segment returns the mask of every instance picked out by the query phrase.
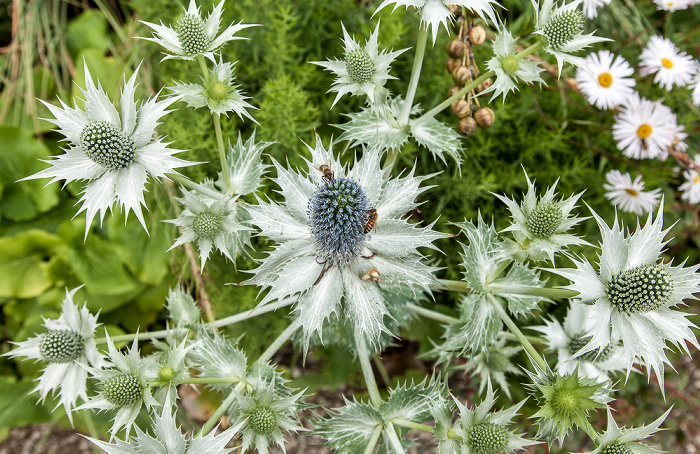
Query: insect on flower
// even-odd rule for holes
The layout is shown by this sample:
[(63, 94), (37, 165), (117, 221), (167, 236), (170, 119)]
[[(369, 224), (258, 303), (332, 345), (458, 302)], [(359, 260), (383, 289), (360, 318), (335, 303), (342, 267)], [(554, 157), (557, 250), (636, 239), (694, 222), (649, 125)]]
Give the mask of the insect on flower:
[(365, 273), (361, 278), (363, 281), (371, 280), (377, 284), (379, 280), (381, 275), (377, 269), (372, 269), (368, 271), (370, 272)]
[(371, 208), (366, 211), (367, 221), (364, 227), (364, 233), (366, 234), (376, 228), (376, 223), (378, 218), (378, 214), (376, 208)]
[(318, 169), (323, 175), (323, 179), (325, 183), (329, 183), (335, 181), (335, 177), (334, 174), (329, 165), (329, 163), (326, 163), (321, 165)]

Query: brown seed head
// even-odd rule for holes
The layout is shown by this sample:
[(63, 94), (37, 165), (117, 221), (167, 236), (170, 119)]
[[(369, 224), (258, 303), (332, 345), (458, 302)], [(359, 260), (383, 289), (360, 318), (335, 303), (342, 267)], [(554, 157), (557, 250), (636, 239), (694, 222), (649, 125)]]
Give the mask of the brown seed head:
[(455, 69), (461, 65), (461, 59), (457, 58), (449, 58), (446, 62), (446, 70), (451, 74)]
[(493, 124), (495, 119), (495, 114), (490, 108), (486, 107), (481, 107), (475, 111), (474, 116), (475, 120), (479, 127), (486, 129), (490, 128)]
[(473, 134), (477, 127), (476, 120), (471, 116), (466, 116), (459, 121), (457, 127), (458, 132), (463, 136), (467, 137)]
[(453, 70), (452, 75), (454, 82), (458, 85), (465, 85), (469, 77), (470, 73), (468, 68), (464, 66), (458, 66)]
[(469, 103), (463, 99), (459, 99), (451, 104), (451, 109), (452, 113), (459, 118), (463, 118), (468, 114), (470, 110)]
[(446, 51), (450, 57), (456, 58), (460, 58), (464, 55), (465, 47), (465, 43), (460, 39), (455, 39), (451, 41), (446, 45)]
[(482, 25), (476, 24), (469, 32), (469, 39), (471, 43), (475, 45), (479, 45), (483, 44), (486, 38), (486, 34), (485, 30)]

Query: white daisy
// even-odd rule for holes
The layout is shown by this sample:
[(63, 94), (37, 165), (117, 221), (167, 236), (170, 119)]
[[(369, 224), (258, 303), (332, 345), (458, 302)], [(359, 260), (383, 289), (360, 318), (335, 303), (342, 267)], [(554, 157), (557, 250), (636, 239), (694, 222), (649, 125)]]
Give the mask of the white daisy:
[(154, 98), (148, 100), (140, 106), (134, 101), (135, 84), (138, 68), (126, 83), (121, 95), (120, 113), (110, 101), (98, 81), (96, 88), (85, 64), (86, 89), (81, 91), (85, 97), (83, 110), (69, 107), (59, 98), (62, 108), (44, 102), (56, 119), (45, 119), (58, 126), (57, 131), (64, 135), (70, 144), (63, 155), (55, 156), (55, 160), (46, 162), (53, 166), (23, 179), (53, 178), (49, 183), (65, 179), (64, 185), (75, 180), (88, 180), (80, 200), (83, 204), (78, 212), (87, 211), (86, 237), (94, 218), (99, 211), (101, 224), (105, 214), (117, 202), (128, 213), (132, 211), (147, 231), (141, 205), (145, 205), (144, 196), (145, 186), (150, 176), (157, 180), (169, 173), (179, 174), (172, 169), (198, 163), (186, 161), (172, 156), (182, 150), (169, 149), (160, 137), (154, 137), (154, 130), (159, 124), (159, 118), (171, 111), (165, 110), (178, 99), (172, 98), (156, 102)]
[(700, 106), (700, 63), (697, 61), (695, 61), (695, 74), (689, 88), (693, 89), (692, 90), (692, 98), (693, 102), (696, 106)]
[(601, 109), (609, 109), (626, 103), (626, 99), (633, 94), (636, 81), (632, 76), (635, 71), (622, 56), (616, 58), (610, 51), (604, 50), (597, 53), (590, 53), (586, 59), (587, 71), (578, 68), (575, 79), (579, 82), (579, 86), (589, 103), (594, 104)]
[(687, 314), (675, 311), (673, 307), (683, 303), (683, 298), (690, 298), (700, 285), (700, 275), (696, 274), (698, 265), (686, 268), (682, 266), (672, 267), (670, 262), (659, 261), (659, 256), (667, 242), (664, 238), (669, 230), (662, 230), (663, 202), (654, 221), (651, 212), (644, 227), (639, 226), (633, 234), (624, 234), (624, 228), (616, 218), (611, 228), (593, 211), (601, 231), (602, 241), (598, 273), (588, 261), (573, 260), (577, 269), (553, 269), (549, 270), (572, 281), (566, 288), (579, 292), (577, 299), (584, 303), (593, 305), (593, 327), (586, 335), (592, 337), (587, 345), (579, 351), (578, 356), (607, 347), (616, 337), (621, 340), (623, 347), (623, 360), (629, 376), (633, 363), (638, 362), (648, 369), (648, 374), (655, 373), (663, 393), (664, 364), (671, 364), (666, 356), (667, 341), (689, 354), (687, 342), (700, 349), (692, 329), (696, 326), (686, 318)]
[(654, 207), (658, 205), (662, 190), (658, 188), (652, 191), (645, 192), (642, 179), (642, 175), (638, 175), (633, 182), (629, 173), (622, 174), (619, 170), (611, 170), (606, 175), (606, 179), (609, 184), (602, 185), (607, 191), (605, 197), (611, 200), (614, 205), (623, 211), (633, 213), (639, 215), (650, 212)]
[(612, 0), (583, 0), (583, 12), (588, 19), (593, 19), (599, 15), (597, 11), (598, 7), (610, 4)]
[(345, 94), (360, 95), (367, 95), (370, 105), (384, 105), (389, 92), (383, 86), (388, 79), (396, 79), (389, 74), (391, 64), (396, 57), (408, 49), (394, 51), (378, 50), (378, 44), (379, 22), (376, 27), (363, 48), (350, 36), (342, 24), (345, 56), (343, 60), (317, 61), (312, 63), (320, 66), (334, 73), (337, 77), (329, 91), (336, 91), (337, 95), (331, 107)]
[[(382, 319), (389, 315), (382, 290), (405, 288), (430, 292), (430, 284), (436, 281), (432, 274), (437, 268), (424, 264), (417, 247), (435, 248), (432, 242), (446, 235), (432, 230), (433, 223), (425, 228), (418, 228), (402, 219), (405, 214), (419, 205), (414, 199), (428, 188), (418, 186), (426, 177), (414, 177), (413, 170), (403, 178), (387, 179), (380, 165), (380, 154), (375, 150), (367, 150), (348, 172), (332, 153), (332, 143), (327, 151), (317, 135), (315, 149), (307, 145), (312, 155), (307, 175), (287, 170), (275, 161), (278, 177), (272, 180), (280, 186), (285, 203), (263, 202), (249, 207), (251, 223), (261, 229), (261, 234), (277, 242), (277, 246), (254, 272), (255, 276), (247, 282), (269, 290), (260, 305), (292, 295), (299, 295), (295, 310), (303, 328), (305, 349), (313, 333), (321, 332), (324, 321), (333, 315), (351, 322), (354, 330), (376, 345), (382, 332), (388, 332)], [(361, 278), (371, 273), (376, 278)]]
[(178, 58), (186, 60), (192, 60), (201, 55), (215, 62), (214, 53), (229, 41), (237, 39), (246, 39), (248, 38), (233, 36), (239, 31), (259, 24), (231, 24), (222, 33), (218, 34), (223, 10), (224, 0), (214, 7), (206, 20), (202, 20), (199, 9), (194, 0), (190, 0), (189, 7), (182, 13), (178, 17), (173, 28), (163, 25), (162, 20), (160, 25), (155, 24), (144, 21), (139, 21), (154, 30), (153, 38), (140, 37), (138, 38), (154, 42), (164, 47), (169, 53), (165, 53), (163, 60), (174, 58)]
[(579, 376), (591, 378), (600, 381), (606, 381), (610, 378), (609, 373), (626, 369), (622, 359), (621, 349), (613, 343), (600, 350), (591, 351), (579, 356), (574, 356), (590, 341), (586, 335), (593, 327), (593, 320), (590, 306), (574, 302), (570, 306), (563, 325), (557, 319), (544, 320), (545, 325), (531, 327), (531, 329), (544, 333), (549, 349), (557, 352), (558, 358), (555, 370), (562, 376), (578, 371)]
[(622, 151), (625, 156), (636, 159), (644, 159), (653, 158), (666, 159), (668, 152), (668, 147), (673, 145), (676, 138), (683, 128), (678, 126), (676, 117), (670, 109), (659, 101), (654, 102), (641, 98), (636, 92), (628, 98), (628, 103), (615, 118), (615, 123), (613, 127), (613, 136), (617, 143), (618, 149)]
[[(686, 181), (679, 186), (679, 190), (683, 191), (681, 198), (691, 203), (700, 203), (700, 174), (696, 169), (692, 168), (683, 172), (683, 175)], [(696, 165), (700, 166), (700, 153), (693, 158)]]
[(683, 9), (687, 9), (692, 3), (688, 0), (654, 0), (658, 10), (672, 11), (671, 12)]
[(489, 21), (495, 24), (497, 21), (494, 6), (501, 6), (497, 1), (493, 0), (384, 0), (377, 9), (374, 14), (385, 7), (391, 4), (395, 4), (392, 12), (402, 5), (407, 8), (414, 7), (420, 12), (421, 18), (421, 25), (427, 28), (432, 28), (433, 41), (435, 44), (440, 24), (442, 24), (449, 33), (448, 23), (452, 23), (453, 19), (453, 15), (446, 5), (453, 5), (463, 7), (475, 14), (485, 21)]
[(674, 84), (680, 86), (685, 86), (691, 82), (696, 71), (695, 63), (692, 58), (685, 52), (681, 52), (670, 40), (657, 36), (652, 36), (641, 54), (641, 60), (640, 72), (643, 77), (656, 72), (654, 82), (659, 83), (662, 87), (668, 91), (672, 90)]
[(62, 312), (58, 319), (44, 321), (47, 332), (21, 342), (12, 342), (17, 348), (2, 355), (12, 357), (23, 357), (44, 361), (48, 363), (42, 374), (38, 379), (38, 384), (32, 392), (39, 392), (41, 403), (50, 392), (58, 390), (59, 396), (58, 406), (62, 404), (72, 424), (72, 410), (79, 396), (85, 402), (88, 398), (86, 390), (87, 371), (83, 366), (89, 365), (98, 369), (106, 365), (103, 356), (98, 352), (94, 339), (94, 331), (97, 326), (97, 315), (91, 315), (85, 305), (80, 309), (73, 301), (73, 296), (82, 286), (69, 291), (66, 288), (66, 297), (63, 301)]
[(649, 425), (631, 429), (619, 428), (613, 418), (612, 412), (609, 407), (607, 410), (608, 423), (606, 432), (604, 433), (595, 440), (597, 446), (595, 450), (584, 454), (623, 454), (627, 453), (632, 454), (661, 454), (663, 453), (645, 444), (637, 443), (642, 440), (661, 430), (660, 427), (673, 408), (670, 408), (661, 416)]

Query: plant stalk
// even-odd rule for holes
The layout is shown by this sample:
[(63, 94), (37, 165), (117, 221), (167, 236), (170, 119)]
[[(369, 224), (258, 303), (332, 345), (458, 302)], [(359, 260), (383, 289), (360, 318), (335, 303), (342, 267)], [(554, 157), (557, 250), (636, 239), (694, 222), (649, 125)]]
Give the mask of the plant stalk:
[(421, 316), (437, 321), (441, 323), (450, 324), (459, 322), (459, 319), (451, 316), (418, 306), (412, 303), (408, 303), (406, 306), (407, 309)]
[(370, 354), (364, 339), (361, 336), (357, 329), (356, 329), (354, 333), (358, 356), (361, 366), (362, 371), (370, 398), (371, 404), (377, 409), (382, 402), (382, 400), (377, 385), (370, 362)]
[(294, 321), (280, 334), (258, 359), (256, 362), (257, 364), (261, 364), (270, 360), (279, 349), (283, 345), (290, 339), (292, 335), (295, 331), (300, 325), (297, 321)]
[(383, 428), (381, 424), (378, 424), (375, 428), (366, 448), (363, 454), (372, 454), (377, 443), (378, 442), (381, 435), (382, 431)]
[(412, 71), (410, 78), (405, 100), (399, 119), (399, 126), (407, 126), (410, 113), (417, 89), (423, 62), (428, 35), (428, 26), (424, 27), (419, 27), (416, 49), (416, 53), (414, 59)]
[(396, 425), (425, 432), (434, 433), (434, 428), (430, 426), (398, 418), (396, 418), (391, 420), (392, 423)]

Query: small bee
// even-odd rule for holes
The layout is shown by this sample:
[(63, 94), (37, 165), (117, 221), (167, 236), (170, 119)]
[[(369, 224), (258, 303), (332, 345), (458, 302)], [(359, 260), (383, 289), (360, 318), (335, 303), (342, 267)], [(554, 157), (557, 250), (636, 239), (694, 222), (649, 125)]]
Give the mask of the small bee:
[(333, 172), (327, 162), (326, 164), (322, 164), (318, 169), (323, 175), (323, 179), (325, 183), (330, 183), (334, 181), (335, 177)]
[(380, 278), (380, 273), (375, 269), (371, 269), (369, 272), (364, 274), (361, 278), (364, 281), (370, 280), (370, 278), (373, 282), (377, 283)]
[(370, 209), (366, 211), (367, 218), (367, 222), (364, 227), (364, 233), (366, 234), (376, 228), (376, 224), (378, 217), (378, 216), (377, 212), (375, 208), (370, 208)]

